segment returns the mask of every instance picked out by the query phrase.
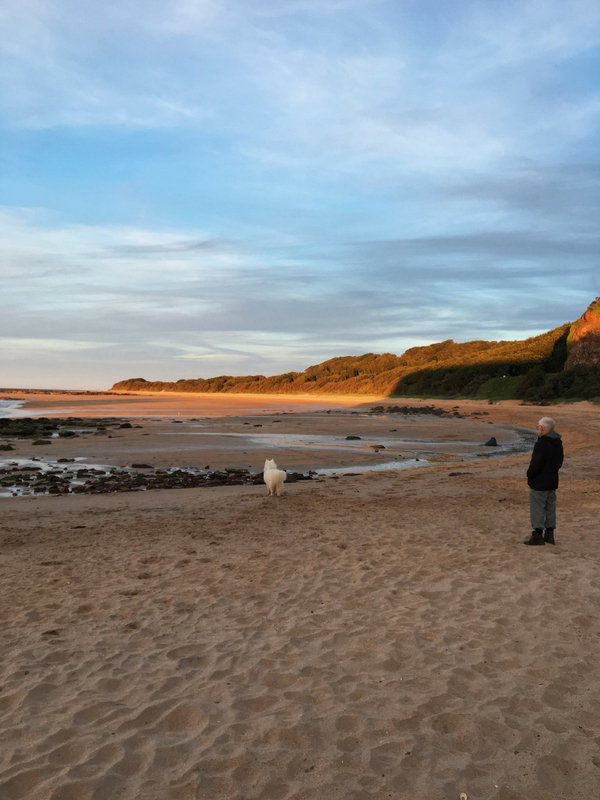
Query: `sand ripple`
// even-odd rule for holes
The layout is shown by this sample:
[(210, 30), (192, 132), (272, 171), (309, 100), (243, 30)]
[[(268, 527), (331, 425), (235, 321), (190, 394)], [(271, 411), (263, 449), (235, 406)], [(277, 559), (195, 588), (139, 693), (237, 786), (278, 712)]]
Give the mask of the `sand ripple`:
[[(1, 548), (0, 800), (189, 800), (358, 800), (458, 798), (460, 791), (488, 800), (592, 800), (600, 785), (599, 561), (589, 531), (590, 514), (573, 493), (572, 532), (554, 549), (521, 547), (526, 500), (508, 465), (484, 465), (476, 475), (450, 479), (445, 472), (365, 476), (294, 488), (277, 503), (251, 487), (226, 497), (217, 490), (141, 498), (80, 498), (77, 507), (40, 499), (36, 526), (20, 511), (13, 512)], [(568, 507), (568, 488), (564, 488), (562, 512)], [(85, 514), (86, 529), (74, 529)]]

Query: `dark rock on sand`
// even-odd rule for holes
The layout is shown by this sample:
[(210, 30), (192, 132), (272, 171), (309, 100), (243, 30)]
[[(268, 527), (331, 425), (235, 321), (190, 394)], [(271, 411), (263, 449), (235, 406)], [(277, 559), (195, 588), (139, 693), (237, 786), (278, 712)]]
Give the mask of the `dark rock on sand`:
[(312, 480), (312, 476), (310, 474), (306, 474), (299, 472), (287, 472), (286, 482), (292, 483), (294, 482), (306, 480)]
[[(42, 472), (40, 467), (21, 467), (14, 463), (7, 468), (0, 469), (0, 488), (12, 489), (14, 494), (22, 493), (29, 494), (94, 494), (178, 488), (195, 488), (217, 486), (254, 485), (263, 484), (263, 472), (254, 475), (244, 468), (231, 468), (206, 473), (190, 469), (178, 469), (158, 470), (147, 464), (135, 464), (130, 468), (105, 468), (83, 467), (74, 471), (63, 468)], [(287, 480), (291, 483), (302, 480), (311, 480), (312, 476), (297, 472), (287, 473)], [(132, 472), (131, 469), (149, 470), (149, 472)], [(61, 459), (62, 463), (74, 459)]]
[(419, 406), (415, 407), (407, 406), (399, 406), (388, 406), (384, 408), (383, 406), (376, 406), (371, 408), (372, 412), (380, 413), (384, 412), (389, 413), (400, 413), (406, 415), (419, 415), (448, 416), (462, 416), (462, 415), (450, 412), (441, 408), (433, 406)]

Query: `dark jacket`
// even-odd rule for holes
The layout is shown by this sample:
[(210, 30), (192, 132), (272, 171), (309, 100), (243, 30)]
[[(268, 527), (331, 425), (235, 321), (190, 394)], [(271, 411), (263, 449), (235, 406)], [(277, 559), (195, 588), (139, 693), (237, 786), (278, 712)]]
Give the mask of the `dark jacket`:
[(560, 435), (553, 430), (539, 437), (534, 447), (527, 474), (529, 488), (540, 491), (552, 490), (558, 488), (558, 473), (563, 463), (563, 447)]

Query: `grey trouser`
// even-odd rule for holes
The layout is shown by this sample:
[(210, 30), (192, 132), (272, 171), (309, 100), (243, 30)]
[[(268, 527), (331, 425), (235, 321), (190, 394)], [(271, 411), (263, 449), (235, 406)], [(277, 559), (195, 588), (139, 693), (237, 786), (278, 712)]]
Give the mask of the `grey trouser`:
[(530, 488), (530, 512), (531, 524), (533, 528), (550, 528), (554, 529), (556, 526), (556, 490), (539, 491)]

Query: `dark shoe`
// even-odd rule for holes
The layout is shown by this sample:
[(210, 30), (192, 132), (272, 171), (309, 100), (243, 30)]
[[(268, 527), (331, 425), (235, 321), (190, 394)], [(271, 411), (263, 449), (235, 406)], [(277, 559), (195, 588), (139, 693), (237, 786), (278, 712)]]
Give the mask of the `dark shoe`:
[(552, 528), (547, 528), (544, 533), (544, 542), (548, 544), (555, 545), (554, 534), (554, 529)]
[(531, 538), (523, 542), (526, 545), (543, 545), (545, 544), (543, 532), (543, 529), (537, 528), (532, 531)]

